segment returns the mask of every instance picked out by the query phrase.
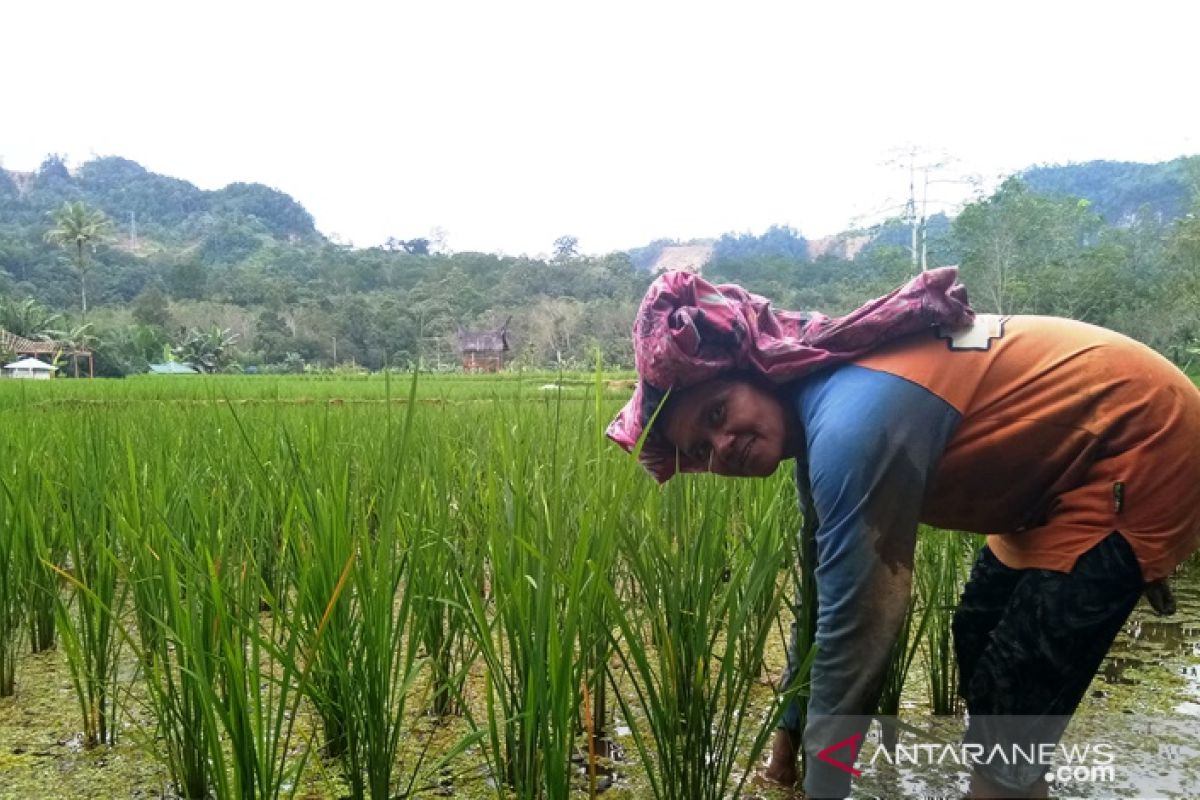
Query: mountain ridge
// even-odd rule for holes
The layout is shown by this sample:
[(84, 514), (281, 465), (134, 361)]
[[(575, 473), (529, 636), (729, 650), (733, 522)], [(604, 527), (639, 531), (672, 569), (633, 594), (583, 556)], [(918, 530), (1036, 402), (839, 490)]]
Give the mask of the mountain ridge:
[[(134, 224), (147, 233), (163, 235), (155, 226), (177, 230), (178, 236), (165, 235), (166, 239), (202, 240), (223, 219), (261, 224), (263, 233), (283, 241), (327, 242), (329, 238), (317, 230), (312, 216), (302, 203), (289, 194), (260, 183), (237, 181), (215, 190), (204, 190), (186, 180), (152, 172), (135, 161), (119, 156), (97, 157), (70, 171), (60, 157), (50, 155), (36, 171), (0, 170), (0, 208), (14, 221), (31, 223), (30, 211), (42, 222), (44, 214), (66, 200), (83, 200), (105, 212), (118, 224)], [(1160, 222), (1180, 217), (1190, 209), (1191, 199), (1200, 189), (1200, 156), (1182, 156), (1168, 161), (1151, 163), (1104, 160), (1030, 167), (1015, 174), (1037, 193), (1086, 199), (1107, 223), (1127, 226), (1142, 213), (1152, 213)], [(808, 258), (831, 254), (849, 258), (890, 236), (895, 221), (887, 221), (865, 230), (852, 228), (808, 242)], [(752, 235), (727, 233), (720, 237), (683, 241), (657, 240), (646, 248), (699, 245), (733, 238), (753, 239)]]

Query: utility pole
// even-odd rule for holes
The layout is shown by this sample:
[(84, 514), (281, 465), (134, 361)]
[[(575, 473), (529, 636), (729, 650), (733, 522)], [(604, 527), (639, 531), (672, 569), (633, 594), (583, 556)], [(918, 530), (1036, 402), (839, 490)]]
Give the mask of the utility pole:
[[(902, 166), (906, 158), (909, 174), (909, 191), (907, 200), (904, 205), (903, 222), (910, 226), (910, 254), (913, 273), (919, 273), (928, 270), (928, 231), (929, 223), (928, 206), (930, 202), (928, 189), (930, 184), (957, 184), (978, 185), (979, 179), (973, 176), (962, 178), (930, 178), (931, 171), (939, 173), (946, 170), (952, 160), (946, 156), (931, 160), (928, 154), (923, 154), (916, 146), (900, 153), (888, 163)], [(915, 188), (916, 162), (918, 155), (922, 155), (922, 195), (918, 203)], [(954, 205), (959, 201), (948, 202), (934, 198), (932, 202), (941, 206)]]
[[(914, 273), (924, 267), (919, 255), (918, 244), (920, 226), (923, 225), (923, 219), (918, 220), (917, 209), (917, 201), (915, 193), (915, 162), (918, 150), (914, 147), (906, 153), (909, 173), (909, 193), (904, 206), (903, 221), (910, 226), (910, 255), (912, 268)], [(925, 173), (927, 179), (927, 169)]]
[(910, 249), (912, 266), (915, 273), (918, 266), (918, 254), (917, 250), (918, 234), (914, 180), (915, 172), (915, 162), (916, 149), (909, 152), (909, 194), (905, 209), (905, 218), (911, 229), (911, 242)]
[(133, 247), (137, 246), (136, 212), (132, 211), (130, 213), (130, 240)]
[(924, 175), (920, 225), (921, 231), (921, 248), (920, 267), (922, 272), (927, 271), (928, 267), (927, 262), (927, 247), (928, 241), (927, 218), (928, 191), (929, 179), (929, 172), (927, 168), (922, 175)]

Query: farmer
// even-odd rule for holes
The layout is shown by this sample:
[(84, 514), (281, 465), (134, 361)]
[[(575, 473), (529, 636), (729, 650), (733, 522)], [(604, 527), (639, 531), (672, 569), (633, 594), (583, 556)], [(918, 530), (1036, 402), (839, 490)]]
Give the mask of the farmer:
[[(1200, 544), (1200, 392), (1166, 359), (1123, 335), (1067, 319), (973, 314), (953, 267), (924, 273), (900, 289), (840, 319), (775, 311), (766, 301), (735, 286), (712, 286), (693, 274), (668, 273), (654, 281), (642, 304), (633, 334), (640, 381), (634, 397), (609, 427), (608, 435), (630, 451), (646, 433), (640, 459), (660, 482), (680, 470), (746, 477), (769, 477), (785, 459), (795, 459), (797, 486), (816, 514), (817, 645), (804, 730), (795, 703), (785, 711), (765, 777), (784, 785), (795, 783), (800, 742), (809, 756), (804, 789), (810, 798), (849, 795), (851, 774), (815, 757), (818, 752), (864, 731), (878, 700), (885, 671), (909, 601), (917, 523), (991, 534), (975, 562), (952, 625), (962, 693), (970, 715), (966, 743), (1056, 743), (1118, 631), (1148, 585), (1156, 592), (1156, 610), (1166, 610), (1164, 578)], [(1044, 765), (976, 763), (970, 788), (975, 797), (1045, 796)], [(794, 677), (798, 653), (792, 652), (784, 686)], [(833, 757), (852, 761), (854, 751), (841, 750)]]

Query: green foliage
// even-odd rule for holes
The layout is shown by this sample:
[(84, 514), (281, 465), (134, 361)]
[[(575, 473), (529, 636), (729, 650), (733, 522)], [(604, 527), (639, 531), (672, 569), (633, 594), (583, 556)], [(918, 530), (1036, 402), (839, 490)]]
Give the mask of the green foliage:
[(227, 216), (249, 218), (261, 223), (273, 236), (282, 238), (295, 237), (313, 237), (316, 233), (312, 216), (298, 203), (287, 194), (258, 183), (239, 183), (231, 184), (211, 194), (212, 213), (217, 216)]
[(762, 235), (727, 233), (720, 237), (715, 244), (713, 256), (716, 261), (740, 261), (774, 257), (789, 260), (793, 262), (808, 260), (808, 242), (799, 232), (789, 226), (771, 225)]
[(17, 335), (34, 340), (49, 339), (60, 323), (61, 315), (52, 312), (32, 298), (19, 301), (9, 298), (0, 299), (0, 328)]
[(778, 578), (793, 562), (794, 552), (790, 544), (795, 523), (793, 493), (765, 481), (747, 482), (746, 492), (723, 492), (698, 480), (676, 481), (638, 506), (632, 505), (632, 522), (616, 526), (630, 575), (630, 600), (618, 604), (616, 652), (633, 688), (632, 698), (621, 692), (617, 700), (628, 719), (645, 718), (634, 727), (634, 740), (644, 763), (653, 765), (649, 771), (652, 796), (665, 800), (739, 796), (783, 710), (780, 698), (754, 720), (745, 719), (751, 692), (764, 666), (763, 654), (789, 583)]
[(1032, 168), (1022, 173), (1022, 179), (1034, 192), (1064, 198), (1086, 198), (1097, 213), (1110, 224), (1122, 224), (1147, 210), (1161, 220), (1175, 219), (1183, 215), (1190, 207), (1196, 190), (1196, 170), (1200, 163), (1200, 157), (1192, 156), (1155, 164), (1106, 161), (1098, 161), (1062, 166)]
[(553, 246), (554, 250), (553, 259), (556, 261), (562, 261), (574, 258), (579, 255), (578, 246), (578, 238), (570, 235), (565, 235), (557, 238), (554, 242)]
[(1099, 227), (1099, 221), (1084, 202), (1050, 198), (1032, 193), (1020, 179), (1011, 178), (991, 197), (967, 206), (956, 220), (954, 229), (962, 257), (963, 274), (979, 310), (1001, 313), (1037, 313), (1044, 298), (1042, 290), (1046, 285), (1057, 281), (1062, 271), (1073, 267), (1078, 259), (1083, 258)]
[(205, 329), (189, 329), (184, 332), (181, 340), (173, 349), (173, 354), (176, 360), (187, 363), (205, 372), (219, 372), (235, 364), (233, 346), (239, 338), (237, 334), (228, 329), (214, 325)]
[(172, 321), (167, 296), (157, 287), (150, 287), (142, 292), (135, 298), (131, 309), (134, 320), (143, 325), (154, 326), (165, 329), (169, 327)]
[(132, 214), (139, 226), (171, 226), (183, 224), (193, 215), (204, 211), (208, 204), (204, 192), (188, 182), (152, 173), (135, 162), (119, 157), (101, 157), (85, 163), (79, 170), (78, 185), (83, 192), (91, 197), (113, 218), (123, 222), (129, 220)]
[(229, 265), (236, 264), (246, 259), (263, 246), (265, 238), (257, 228), (261, 227), (256, 220), (245, 222), (220, 219), (207, 226), (200, 244), (198, 254), (201, 262), (216, 265)]
[(85, 747), (114, 743), (117, 737), (116, 713), (120, 679), (117, 666), (123, 642), (119, 627), (130, 585), (120, 580), (116, 525), (103, 483), (94, 478), (106, 473), (103, 462), (107, 435), (100, 420), (90, 420), (85, 441), (72, 458), (63, 464), (62, 485), (55, 487), (59, 493), (44, 512), (55, 516), (54, 526), (65, 534), (68, 560), (59, 566), (53, 551), (41, 550), (38, 557), (76, 590), (69, 594), (57, 593), (57, 622), (61, 645), (66, 654), (81, 715)]
[(952, 715), (962, 711), (962, 699), (959, 695), (958, 674), (952, 639), (952, 618), (973, 562), (984, 541), (983, 536), (933, 529), (923, 528), (917, 542), (915, 557), (915, 584), (917, 599), (923, 613), (925, 634), (917, 643), (923, 653), (930, 711), (938, 715)]
[(87, 313), (87, 275), (91, 266), (90, 255), (101, 245), (107, 242), (111, 233), (111, 223), (103, 212), (88, 206), (82, 202), (67, 202), (50, 214), (53, 225), (45, 234), (44, 238), (49, 243), (57, 245), (70, 253), (80, 280), (81, 314), (86, 319)]
[[(0, 584), (0, 698), (13, 696), (16, 684), (16, 660), (24, 624), (29, 565), (16, 535), (21, 499), (15, 487), (19, 476), (0, 470), (0, 532)], [(4, 464), (12, 464), (13, 460), (7, 446), (9, 442), (0, 442), (0, 454), (5, 455)]]

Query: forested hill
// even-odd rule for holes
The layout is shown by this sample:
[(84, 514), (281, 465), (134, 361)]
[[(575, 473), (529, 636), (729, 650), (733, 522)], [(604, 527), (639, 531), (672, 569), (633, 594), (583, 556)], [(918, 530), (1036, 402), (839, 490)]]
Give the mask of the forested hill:
[[(424, 239), (391, 240), (379, 247), (354, 249), (326, 239), (315, 229), (311, 215), (289, 195), (259, 184), (236, 183), (214, 192), (156, 173), (124, 158), (98, 158), (70, 172), (60, 158), (50, 157), (33, 173), (0, 170), (0, 327), (24, 337), (69, 340), (96, 350), (103, 375), (129, 374), (169, 355), (220, 369), (297, 370), (353, 364), (375, 369), (389, 363), (453, 367), (457, 329), (493, 329), (508, 320), (513, 363), (531, 366), (587, 366), (598, 349), (608, 364), (631, 365), (630, 322), (661, 256), (700, 257), (707, 279), (737, 282), (773, 300), (778, 307), (842, 313), (912, 277), (911, 228), (901, 219), (811, 243), (799, 230), (777, 224), (758, 234), (733, 232), (702, 241), (658, 240), (640, 248), (597, 256), (582, 255), (573, 236), (560, 237), (551, 258), (443, 252)], [(969, 204), (954, 219), (938, 214), (928, 221), (924, 246), (929, 266), (957, 263), (978, 310), (1070, 316), (1121, 330), (1183, 360), (1200, 351), (1200, 215), (1192, 214), (1200, 181), (1200, 156), (1154, 165), (1103, 162), (1031, 169), (1006, 181), (993, 195)], [(95, 226), (85, 248), (64, 247), (70, 224)]]
[(204, 191), (189, 182), (151, 172), (135, 162), (121, 157), (103, 157), (86, 162), (73, 175), (60, 158), (51, 155), (34, 173), (11, 173), (0, 170), (0, 211), (8, 223), (43, 225), (47, 213), (68, 201), (81, 201), (99, 209), (120, 225), (133, 224), (150, 237), (168, 241), (195, 240), (200, 242), (223, 235), (223, 226), (244, 225), (249, 231), (292, 240), (321, 238), (307, 209), (284, 193), (257, 183), (234, 183), (215, 191)]
[(1022, 178), (1033, 191), (1044, 194), (1087, 199), (1097, 214), (1110, 224), (1129, 224), (1140, 214), (1150, 213), (1162, 220), (1174, 220), (1189, 211), (1192, 199), (1200, 187), (1200, 161), (1196, 158), (1182, 158), (1155, 164), (1111, 161), (1096, 161), (1060, 166), (1047, 166), (1032, 168), (1022, 173)]
[[(293, 242), (324, 242), (307, 210), (289, 195), (261, 184), (237, 182), (215, 191), (205, 191), (184, 180), (154, 173), (133, 161), (119, 157), (102, 157), (86, 162), (72, 175), (61, 158), (52, 155), (33, 173), (0, 171), (0, 222), (12, 225), (44, 226), (48, 214), (68, 201), (82, 201), (104, 212), (118, 226), (151, 241), (198, 247), (203, 260), (232, 263), (257, 248), (256, 235)], [(1128, 225), (1140, 214), (1150, 213), (1161, 221), (1170, 221), (1187, 213), (1200, 181), (1200, 158), (1182, 158), (1155, 164), (1109, 161), (1034, 167), (1020, 173), (1021, 180), (1035, 193), (1088, 200), (1096, 214), (1109, 224)], [(773, 226), (760, 236), (728, 233), (715, 240), (714, 257), (794, 256), (812, 247), (801, 235), (783, 226)], [(897, 219), (867, 232), (873, 244), (902, 246), (908, 242), (908, 228)], [(635, 265), (649, 269), (666, 240), (629, 251)], [(930, 220), (930, 235), (937, 239), (949, 233), (950, 220), (938, 213)]]

